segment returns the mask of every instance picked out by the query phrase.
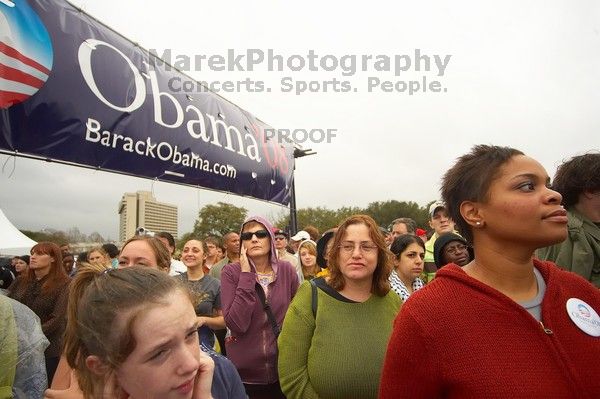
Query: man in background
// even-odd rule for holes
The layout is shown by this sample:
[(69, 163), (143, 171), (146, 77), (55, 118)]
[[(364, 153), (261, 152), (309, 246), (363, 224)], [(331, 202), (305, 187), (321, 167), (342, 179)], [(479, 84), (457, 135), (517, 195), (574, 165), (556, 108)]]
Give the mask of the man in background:
[(204, 240), (208, 249), (207, 253), (207, 257), (204, 264), (203, 269), (205, 274), (208, 274), (213, 265), (217, 264), (220, 260), (218, 253), (218, 249), (221, 244), (220, 239), (213, 236), (209, 236)]
[(301, 243), (303, 241), (311, 239), (310, 234), (303, 230), (299, 230), (295, 235), (291, 237), (290, 246), (291, 248), (294, 252), (294, 254), (297, 254), (299, 246)]
[(277, 255), (279, 260), (283, 260), (289, 262), (295, 269), (299, 277), (299, 281), (300, 283), (304, 280), (301, 265), (298, 257), (291, 254), (287, 251), (288, 241), (288, 234), (284, 231), (279, 228), (274, 229), (275, 247), (277, 251)]
[(429, 208), (430, 221), (429, 222), (430, 227), (434, 230), (434, 233), (424, 246), (426, 250), (424, 259), (425, 265), (424, 271), (427, 275), (427, 281), (431, 281), (433, 278), (437, 269), (434, 257), (434, 246), (435, 242), (439, 236), (445, 233), (454, 232), (455, 224), (448, 214), (445, 204), (441, 201), (435, 201)]
[[(225, 265), (239, 261), (240, 253), (240, 237), (238, 233), (232, 230), (223, 236), (223, 242), (225, 249), (225, 257), (210, 268), (209, 275), (220, 280), (221, 278), (221, 273)], [(218, 342), (221, 353), (225, 356), (227, 355), (225, 344), (226, 329), (216, 330), (214, 332)]]
[(67, 254), (72, 252), (70, 245), (68, 242), (64, 242), (60, 244), (61, 255), (62, 253), (63, 257)]
[(239, 261), (240, 251), (240, 238), (238, 232), (231, 231), (223, 236), (224, 244), (226, 252), (226, 256), (220, 261), (217, 264), (213, 265), (208, 274), (220, 280), (221, 272), (225, 265)]
[(560, 267), (579, 274), (600, 289), (600, 153), (590, 153), (573, 158), (559, 166), (555, 175), (552, 188), (560, 193), (563, 198), (563, 204), (567, 212), (568, 222), (567, 226), (568, 232), (567, 238), (560, 244), (538, 250), (537, 255), (540, 259), (553, 261)]
[(186, 272), (187, 270), (186, 266), (179, 260), (172, 258), (176, 248), (175, 238), (168, 232), (158, 232), (153, 236), (164, 244), (169, 253), (171, 257), (171, 264), (170, 266), (169, 275), (174, 276)]
[(416, 223), (413, 219), (409, 218), (402, 217), (394, 220), (391, 222), (389, 229), (392, 235), (392, 241), (399, 236), (405, 234), (415, 234), (416, 228)]
[(467, 242), (464, 238), (457, 234), (453, 233), (446, 233), (439, 236), (434, 245), (434, 257), (436, 266), (438, 270), (442, 267), (450, 263), (453, 263), (462, 267), (468, 264), (472, 259), (472, 250), (468, 247)]

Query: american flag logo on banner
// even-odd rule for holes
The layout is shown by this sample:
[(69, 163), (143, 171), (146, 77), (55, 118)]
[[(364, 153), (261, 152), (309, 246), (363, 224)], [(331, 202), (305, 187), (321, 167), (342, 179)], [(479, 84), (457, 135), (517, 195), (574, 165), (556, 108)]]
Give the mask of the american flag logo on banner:
[(26, 100), (40, 89), (48, 78), (52, 67), (53, 53), (50, 37), (42, 22), (25, 0), (0, 0), (0, 108), (6, 108)]

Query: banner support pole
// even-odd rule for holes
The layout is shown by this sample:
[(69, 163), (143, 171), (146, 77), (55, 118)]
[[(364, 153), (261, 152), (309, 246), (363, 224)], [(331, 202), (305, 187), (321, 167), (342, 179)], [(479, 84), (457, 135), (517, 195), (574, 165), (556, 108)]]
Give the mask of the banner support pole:
[[(296, 234), (298, 231), (297, 216), (296, 201), (295, 180), (295, 176), (296, 162), (294, 162), (294, 173), (292, 174), (292, 178), (290, 190), (290, 232), (290, 236)], [(297, 147), (295, 147), (293, 155), (295, 159), (310, 155), (314, 155), (317, 153), (311, 149), (304, 149)]]

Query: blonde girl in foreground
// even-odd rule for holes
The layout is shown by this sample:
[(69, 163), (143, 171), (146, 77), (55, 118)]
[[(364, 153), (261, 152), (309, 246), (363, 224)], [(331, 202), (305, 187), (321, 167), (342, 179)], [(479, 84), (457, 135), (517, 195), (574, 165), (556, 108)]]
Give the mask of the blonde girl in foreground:
[(67, 330), (65, 353), (70, 367), (75, 370), (80, 388), (85, 398), (188, 398), (210, 398), (214, 364), (210, 357), (202, 353), (198, 344), (197, 319), (193, 306), (186, 288), (163, 272), (146, 267), (135, 266), (123, 269), (108, 270), (98, 267), (93, 267), (80, 271), (72, 283), (71, 294), (79, 298), (76, 309), (78, 323), (70, 323)]

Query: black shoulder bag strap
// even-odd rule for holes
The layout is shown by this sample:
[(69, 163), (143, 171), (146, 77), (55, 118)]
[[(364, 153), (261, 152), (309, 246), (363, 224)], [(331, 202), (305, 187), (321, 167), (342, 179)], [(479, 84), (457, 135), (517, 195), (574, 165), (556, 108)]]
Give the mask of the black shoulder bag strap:
[(270, 306), (266, 300), (264, 291), (262, 287), (259, 283), (256, 283), (255, 286), (256, 293), (260, 300), (268, 319), (271, 324), (275, 336), (277, 339), (280, 333), (280, 329), (277, 323), (273, 314)]
[(316, 314), (318, 302), (318, 296), (317, 287), (315, 281), (314, 282), (315, 278), (310, 280), (311, 288), (311, 305), (313, 317), (316, 319)]

